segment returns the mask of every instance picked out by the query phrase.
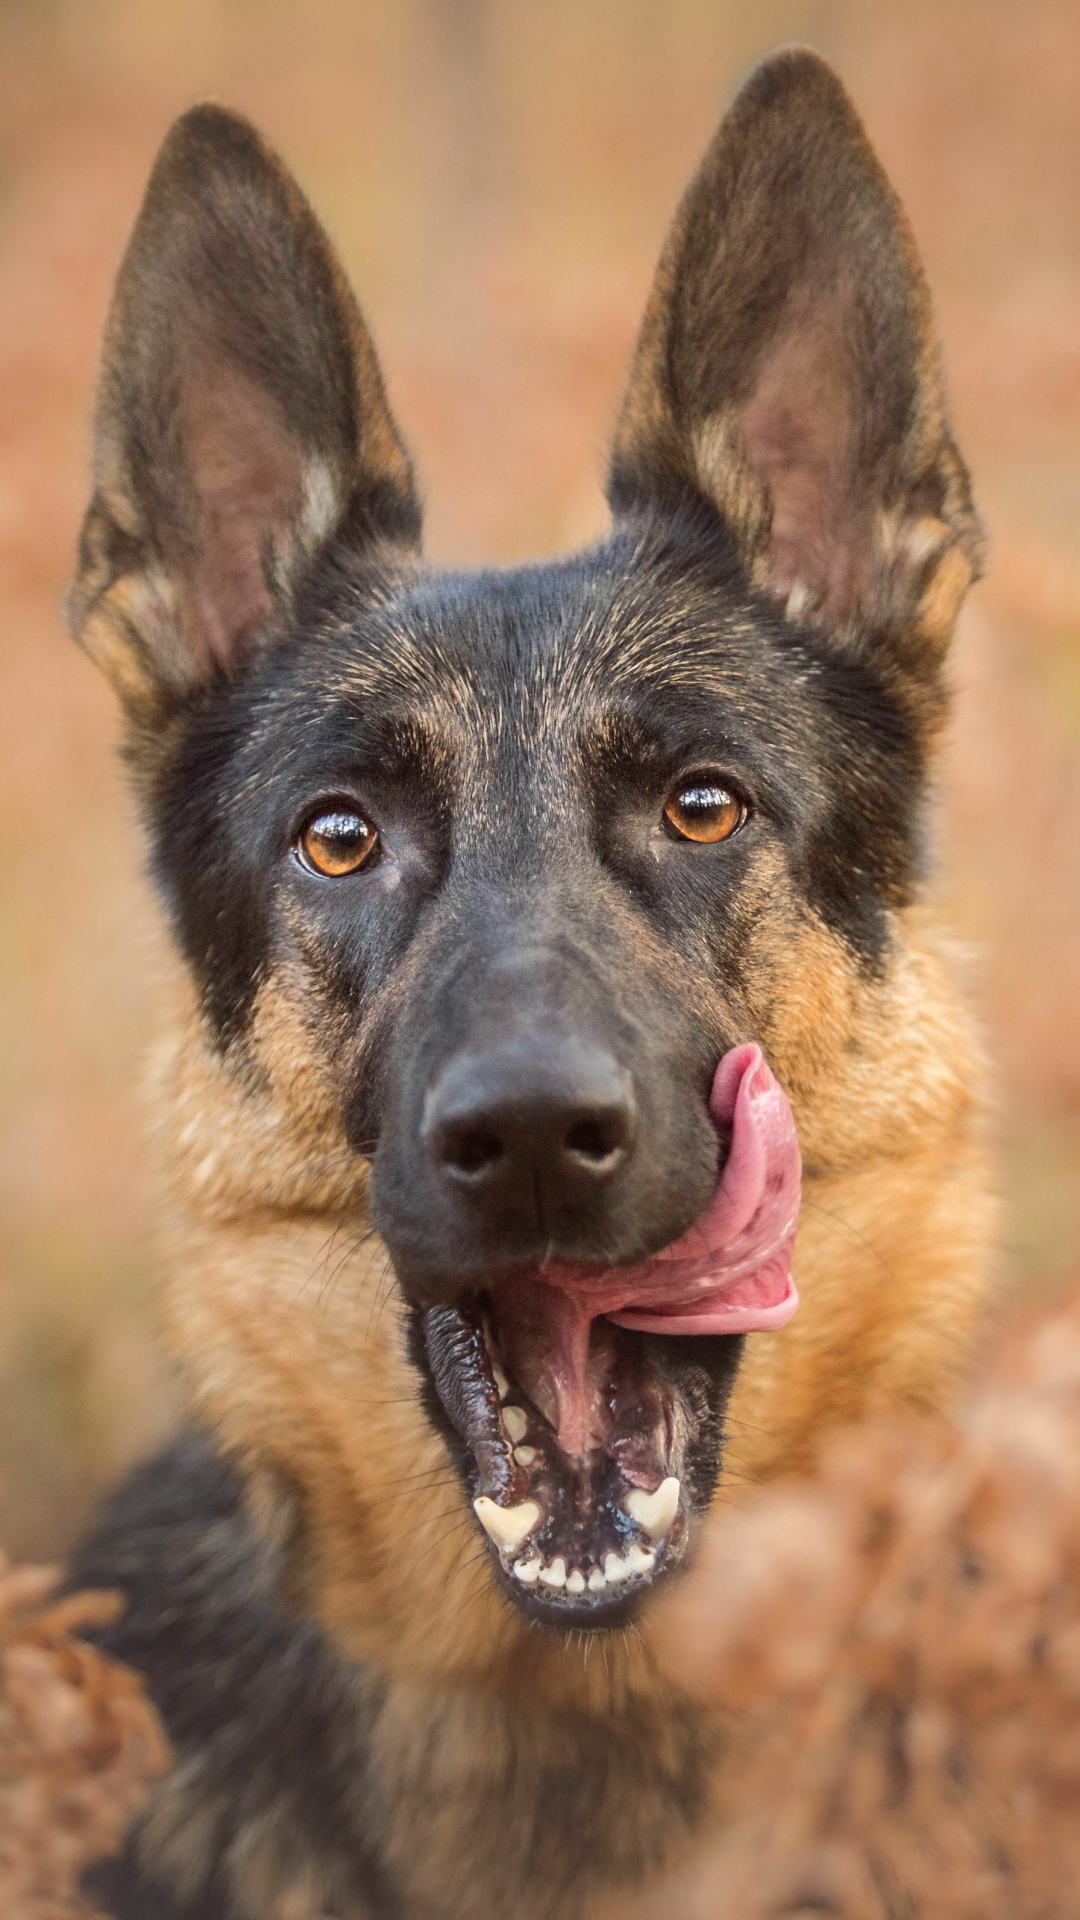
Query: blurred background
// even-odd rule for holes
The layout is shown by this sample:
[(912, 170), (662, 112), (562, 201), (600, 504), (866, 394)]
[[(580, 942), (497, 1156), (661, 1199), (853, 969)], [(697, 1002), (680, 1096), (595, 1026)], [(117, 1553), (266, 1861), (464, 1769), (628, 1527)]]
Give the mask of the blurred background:
[(1080, 7), (1068, 0), (541, 0), (0, 0), (0, 1541), (20, 1557), (61, 1551), (99, 1487), (170, 1422), (176, 1399), (154, 1337), (153, 1168), (144, 1144), (139, 1089), (161, 943), (115, 749), (117, 725), (105, 686), (63, 635), (61, 603), (86, 490), (88, 417), (99, 337), (113, 275), (156, 147), (175, 113), (206, 95), (248, 111), (286, 154), (342, 252), (376, 336), (394, 403), (427, 488), (429, 553), (439, 561), (514, 561), (587, 539), (603, 524), (599, 477), (630, 350), (664, 227), (729, 95), (754, 59), (784, 40), (810, 42), (838, 66), (908, 207), (936, 295), (956, 424), (991, 535), (991, 572), (969, 601), (956, 654), (957, 710), (945, 767), (936, 895), (959, 936), (998, 1072), (1000, 1178), (1007, 1205), (1003, 1285), (1043, 1300), (1080, 1274)]

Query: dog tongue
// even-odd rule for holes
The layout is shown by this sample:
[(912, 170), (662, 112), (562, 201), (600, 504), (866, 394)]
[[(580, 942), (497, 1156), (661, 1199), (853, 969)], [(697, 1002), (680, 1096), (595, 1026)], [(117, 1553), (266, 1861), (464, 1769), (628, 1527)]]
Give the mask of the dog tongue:
[(799, 1303), (790, 1268), (799, 1208), (801, 1161), (790, 1105), (756, 1044), (744, 1044), (725, 1054), (716, 1070), (709, 1111), (717, 1126), (730, 1131), (730, 1149), (712, 1199), (701, 1217), (679, 1240), (640, 1264), (620, 1268), (552, 1261), (531, 1277), (506, 1284), (517, 1297), (506, 1314), (509, 1355), (555, 1425), (564, 1449), (579, 1455), (600, 1437), (606, 1344), (592, 1323), (602, 1316), (622, 1327), (668, 1335), (732, 1334), (783, 1327)]

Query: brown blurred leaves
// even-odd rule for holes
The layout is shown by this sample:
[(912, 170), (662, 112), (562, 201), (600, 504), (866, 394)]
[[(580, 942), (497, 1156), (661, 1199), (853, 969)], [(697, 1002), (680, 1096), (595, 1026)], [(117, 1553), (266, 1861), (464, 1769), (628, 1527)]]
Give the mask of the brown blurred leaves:
[(10, 1570), (0, 1555), (0, 1911), (6, 1920), (88, 1920), (95, 1910), (77, 1893), (78, 1878), (86, 1865), (118, 1849), (129, 1821), (142, 1805), (151, 1782), (167, 1770), (170, 1754), (140, 1679), (77, 1638), (81, 1631), (106, 1624), (118, 1611), (114, 1595), (83, 1592), (43, 1606), (56, 1577), (51, 1570), (33, 1567)]
[(717, 1836), (689, 1874), (646, 1908), (647, 1920), (756, 1920), (816, 1911), (852, 1920), (1065, 1920), (1076, 1912), (1080, 1858), (1080, 1304), (1012, 1341), (953, 1429), (896, 1422), (852, 1430), (830, 1445), (813, 1482), (770, 1490), (716, 1529), (702, 1562), (650, 1632), (658, 1657), (678, 1681), (722, 1712), (730, 1744), (716, 1799)]

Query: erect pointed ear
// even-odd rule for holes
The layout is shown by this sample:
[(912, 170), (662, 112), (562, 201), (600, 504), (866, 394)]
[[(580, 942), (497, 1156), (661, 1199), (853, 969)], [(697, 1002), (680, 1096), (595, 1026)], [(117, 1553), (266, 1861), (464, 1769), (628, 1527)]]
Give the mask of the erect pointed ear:
[(82, 534), (79, 569), (70, 604), (73, 631), (111, 676), (133, 718), (151, 724), (200, 683), (235, 672), (265, 633), (286, 620), (296, 588), (317, 552), (336, 535), (373, 557), (418, 544), (420, 516), (408, 460), (390, 413), (369, 335), (328, 240), (292, 177), (245, 119), (205, 105), (175, 123), (158, 157), (119, 277), (108, 323), (95, 423), (94, 492)]
[(796, 48), (776, 54), (755, 71), (727, 115), (677, 213), (651, 294), (617, 431), (608, 493), (616, 514), (662, 509), (694, 496), (710, 501), (733, 534), (749, 579), (799, 617), (816, 617), (831, 628), (898, 635), (915, 665), (941, 652), (965, 588), (978, 569), (980, 538), (966, 475), (947, 428), (928, 292), (904, 214), (834, 73), (815, 54)]

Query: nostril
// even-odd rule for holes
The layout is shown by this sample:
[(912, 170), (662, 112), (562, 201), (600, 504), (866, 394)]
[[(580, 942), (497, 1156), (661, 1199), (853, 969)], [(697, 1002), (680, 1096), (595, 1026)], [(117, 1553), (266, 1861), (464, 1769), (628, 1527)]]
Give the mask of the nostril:
[(579, 1158), (596, 1162), (606, 1160), (619, 1143), (610, 1139), (610, 1130), (595, 1120), (581, 1120), (570, 1129), (565, 1138), (565, 1147)]
[(505, 1150), (503, 1139), (489, 1126), (475, 1124), (444, 1127), (439, 1130), (433, 1145), (435, 1157), (448, 1171), (469, 1177), (477, 1177), (493, 1169), (503, 1157)]
[(607, 1170), (624, 1151), (628, 1140), (627, 1116), (620, 1111), (605, 1115), (592, 1115), (580, 1118), (569, 1128), (564, 1137), (564, 1150), (578, 1161), (595, 1170)]
[(598, 1160), (606, 1158), (611, 1149), (602, 1126), (594, 1120), (582, 1120), (575, 1124), (566, 1135), (565, 1145), (568, 1150), (585, 1159)]

